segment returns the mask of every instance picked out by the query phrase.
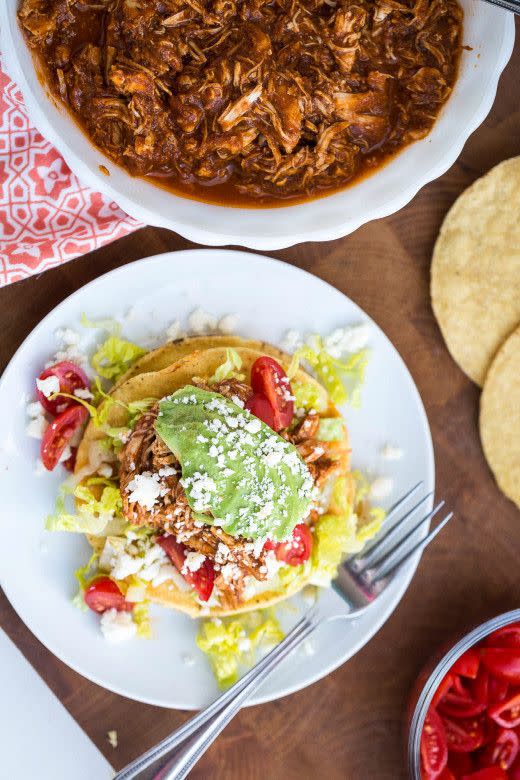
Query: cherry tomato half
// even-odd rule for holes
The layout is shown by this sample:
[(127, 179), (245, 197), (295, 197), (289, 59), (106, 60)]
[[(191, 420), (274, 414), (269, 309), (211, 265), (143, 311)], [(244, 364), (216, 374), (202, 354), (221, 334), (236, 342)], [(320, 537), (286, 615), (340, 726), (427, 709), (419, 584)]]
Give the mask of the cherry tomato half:
[(455, 718), (470, 718), (480, 714), (486, 709), (486, 703), (480, 702), (473, 699), (466, 695), (464, 696), (454, 692), (448, 692), (439, 704), (438, 707), (440, 714)]
[(484, 644), (489, 647), (518, 648), (520, 649), (520, 624), (516, 623), (516, 624), (507, 625), (491, 633), (485, 640)]
[(79, 427), (84, 423), (88, 416), (88, 411), (82, 406), (78, 405), (74, 405), (64, 411), (54, 419), (47, 428), (42, 439), (40, 450), (41, 458), (44, 465), (47, 470), (52, 471), (58, 463), (61, 455), (65, 447)]
[(485, 734), (482, 722), (476, 718), (454, 720), (447, 718), (443, 718), (443, 722), (445, 730), (448, 747), (449, 751), (466, 753), (474, 751), (483, 745), (485, 741)]
[(520, 725), (520, 693), (517, 693), (509, 698), (499, 702), (490, 707), (488, 711), (489, 716), (498, 724), (505, 728), (510, 729)]
[(464, 653), (457, 660), (450, 671), (455, 674), (474, 679), (477, 677), (480, 663), (480, 657), (478, 651), (472, 647)]
[(431, 708), (436, 708), (438, 704), (446, 695), (451, 688), (453, 683), (453, 676), (449, 673), (445, 675), (445, 676), (439, 685), (433, 697), (431, 704)]
[(186, 546), (177, 541), (173, 535), (168, 535), (157, 538), (157, 542), (168, 556), (174, 565), (184, 578), (196, 591), (201, 601), (208, 601), (213, 590), (215, 577), (215, 570), (212, 562), (207, 557), (198, 570), (194, 571), (182, 571), (186, 554)]
[[(59, 386), (60, 392), (73, 395), (76, 389), (85, 389), (89, 387), (89, 381), (84, 371), (77, 365), (69, 361), (62, 361), (46, 369), (40, 374), (39, 379), (43, 380), (55, 375), (59, 381)], [(53, 415), (57, 415), (76, 403), (71, 398), (64, 398), (59, 396), (51, 400), (46, 397), (40, 390), (37, 390), (38, 399), (44, 408)]]
[(133, 603), (127, 602), (117, 583), (107, 576), (103, 576), (93, 581), (85, 591), (84, 596), (84, 600), (89, 608), (98, 613), (102, 613), (109, 609), (115, 609), (118, 611), (130, 611), (135, 607)]
[(486, 749), (480, 758), (479, 765), (482, 767), (493, 766), (497, 766), (503, 769), (508, 769), (512, 767), (519, 753), (519, 739), (517, 734), (512, 730), (503, 728), (499, 730), (496, 738)]
[(482, 663), (487, 667), (491, 674), (500, 679), (505, 680), (514, 684), (520, 684), (520, 653), (518, 649), (490, 647), (486, 647), (481, 650)]
[(267, 550), (274, 550), (278, 560), (292, 566), (297, 566), (302, 564), (309, 559), (311, 553), (313, 542), (312, 534), (310, 529), (304, 522), (294, 527), (292, 539), (286, 542), (274, 542), (268, 539), (263, 548)]
[(267, 356), (262, 356), (254, 362), (251, 372), (251, 385), (254, 393), (262, 395), (267, 399), (274, 412), (274, 430), (278, 431), (290, 425), (294, 414), (294, 403), (290, 383), (284, 370), (280, 364), (272, 358)]
[(454, 774), (448, 766), (446, 766), (438, 776), (437, 774), (436, 780), (457, 780), (455, 775)]
[(244, 407), (257, 417), (274, 430), (275, 430), (275, 414), (273, 409), (266, 397), (258, 393), (253, 393)]
[(448, 750), (445, 731), (442, 720), (434, 709), (430, 708), (427, 714), (422, 731), (420, 749), (422, 770), (426, 778), (437, 778), (446, 766), (448, 759)]

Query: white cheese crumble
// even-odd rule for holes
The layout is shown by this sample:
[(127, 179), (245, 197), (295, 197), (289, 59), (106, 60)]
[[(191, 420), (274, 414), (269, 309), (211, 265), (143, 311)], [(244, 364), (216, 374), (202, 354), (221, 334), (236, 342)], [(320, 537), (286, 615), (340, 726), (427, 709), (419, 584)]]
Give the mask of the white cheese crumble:
[(111, 730), (107, 732), (107, 738), (110, 744), (114, 749), (118, 747), (118, 734), (116, 730)]
[(394, 485), (393, 480), (391, 477), (380, 476), (373, 481), (370, 486), (370, 498), (377, 500), (381, 500), (387, 497), (392, 493)]
[(180, 323), (181, 322), (177, 319), (170, 324), (166, 330), (166, 335), (167, 339), (173, 341), (182, 338), (184, 335)]
[(388, 443), (382, 447), (381, 452), (382, 457), (387, 460), (391, 461), (395, 461), (399, 460), (403, 457), (404, 453), (403, 449), (397, 446), (394, 446)]
[(236, 330), (238, 322), (238, 315), (234, 314), (226, 314), (219, 319), (217, 325), (217, 329), (220, 333), (225, 334), (231, 334)]
[(66, 461), (71, 457), (72, 453), (70, 445), (66, 445), (61, 454), (58, 461), (60, 463), (62, 463)]
[(37, 439), (42, 439), (48, 425), (47, 421), (43, 415), (40, 415), (30, 420), (26, 427), (26, 434), (30, 437)]
[(134, 476), (127, 486), (127, 491), (129, 495), (129, 501), (137, 503), (149, 510), (151, 510), (164, 489), (161, 484), (159, 475), (148, 472), (144, 472)]
[(217, 319), (212, 315), (200, 307), (199, 307), (192, 311), (188, 318), (188, 324), (191, 332), (196, 335), (203, 335), (215, 331), (217, 327)]
[(302, 334), (296, 330), (292, 329), (287, 331), (286, 332), (282, 340), (282, 348), (289, 352), (294, 352), (302, 343)]
[(78, 332), (70, 328), (65, 327), (63, 328), (59, 328), (55, 331), (55, 335), (59, 342), (66, 346), (77, 345), (80, 341), (81, 338)]
[(52, 375), (44, 379), (36, 378), (36, 384), (37, 388), (46, 398), (50, 398), (53, 394), (59, 392), (60, 388), (59, 380), (57, 376)]
[(110, 464), (106, 463), (103, 463), (98, 467), (97, 471), (98, 475), (105, 478), (109, 479), (112, 476), (113, 472), (113, 468)]
[(73, 394), (77, 397), (84, 400), (90, 400), (94, 397), (90, 390), (87, 388), (76, 388)]
[(370, 325), (367, 323), (359, 323), (361, 324), (336, 329), (324, 339), (324, 345), (327, 352), (333, 357), (339, 359), (346, 352), (357, 352), (366, 347), (370, 337)]
[(206, 559), (206, 556), (201, 553), (197, 552), (190, 551), (186, 553), (186, 554), (183, 566), (181, 571), (184, 575), (188, 572), (194, 572), (198, 571)]
[(106, 640), (113, 642), (125, 641), (133, 638), (136, 634), (137, 628), (129, 612), (119, 611), (115, 609), (110, 609), (102, 613), (100, 623), (102, 632)]

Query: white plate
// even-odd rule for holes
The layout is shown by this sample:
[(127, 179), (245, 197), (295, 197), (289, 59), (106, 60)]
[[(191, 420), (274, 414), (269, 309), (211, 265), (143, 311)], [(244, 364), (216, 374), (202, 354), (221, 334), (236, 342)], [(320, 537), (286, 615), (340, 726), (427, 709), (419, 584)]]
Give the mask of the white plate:
[[(66, 326), (80, 330), (79, 321), (82, 312), (95, 319), (112, 315), (121, 318), (133, 306), (136, 313), (124, 329), (128, 337), (143, 340), (151, 331), (159, 332), (179, 316), (182, 322), (197, 305), (215, 314), (238, 313), (240, 334), (279, 343), (287, 328), (326, 333), (337, 327), (369, 320), (351, 300), (324, 282), (294, 267), (265, 257), (233, 251), (195, 250), (157, 256), (118, 268), (87, 285), (62, 302), (30, 334), (11, 361), (0, 383), (0, 491), (3, 513), (0, 552), (0, 582), (16, 611), (41, 642), (64, 662), (98, 684), (129, 697), (157, 705), (186, 709), (199, 708), (215, 697), (218, 691), (204, 655), (195, 646), (197, 623), (186, 616), (158, 608), (154, 611), (153, 640), (111, 645), (101, 637), (98, 617), (72, 607), (71, 598), (76, 591), (73, 571), (87, 560), (89, 546), (82, 537), (65, 533), (48, 534), (43, 528), (45, 514), (52, 510), (62, 474), (34, 475), (39, 443), (25, 436), (25, 405), (43, 365), (56, 351), (55, 329)], [(346, 410), (355, 466), (376, 474), (389, 474), (396, 482), (391, 502), (422, 478), (426, 492), (434, 489), (434, 466), (431, 439), (427, 419), (418, 392), (401, 358), (381, 330), (372, 323), (371, 354), (361, 408)], [(324, 676), (358, 651), (387, 619), (404, 593), (418, 562), (417, 558), (403, 570), (379, 600), (351, 626), (334, 624), (315, 639), (315, 655), (300, 654), (278, 671), (252, 702), (271, 700), (301, 688)], [(325, 591), (320, 603), (329, 615), (347, 608), (333, 591)], [(405, 456), (398, 462), (384, 461), (378, 453), (386, 442), (401, 446)], [(283, 612), (288, 623), (296, 619), (295, 608)], [(194, 665), (186, 665), (184, 656), (193, 656)], [(100, 335), (88, 330), (88, 339)]]
[[(276, 209), (237, 209), (206, 204), (179, 197), (156, 187), (142, 179), (132, 177), (95, 149), (63, 108), (51, 101), (35, 72), (32, 60), (16, 20), (16, 9), (20, 0), (3, 0), (0, 4), (0, 45), (9, 71), (22, 90), (31, 120), (44, 136), (55, 145), (81, 181), (111, 198), (129, 214), (144, 223), (168, 228), (197, 243), (216, 246), (236, 245), (265, 250), (278, 249), (302, 242), (330, 240), (346, 235), (368, 221), (393, 213), (409, 202), (424, 185), (441, 175), (454, 163), (471, 133), (482, 123), (492, 106), (500, 75), (511, 55), (514, 41), (514, 15), (486, 3), (473, 0), (459, 0), (464, 12), (463, 43), (469, 47), (462, 52), (459, 75), (452, 94), (429, 135), (407, 148), (381, 169), (352, 187), (328, 197), (304, 204)], [(111, 172), (110, 178), (100, 172), (99, 165), (104, 164)]]

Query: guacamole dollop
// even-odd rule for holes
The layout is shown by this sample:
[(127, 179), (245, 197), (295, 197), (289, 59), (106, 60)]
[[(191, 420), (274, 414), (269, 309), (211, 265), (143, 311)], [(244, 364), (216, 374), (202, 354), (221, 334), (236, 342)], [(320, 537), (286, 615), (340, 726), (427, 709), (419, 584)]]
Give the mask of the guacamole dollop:
[(289, 537), (294, 527), (307, 516), (312, 500), (313, 483), (309, 470), (292, 444), (286, 441), (256, 417), (236, 403), (221, 395), (188, 385), (160, 401), (156, 427), (158, 434), (180, 462), (182, 473), (181, 481), (191, 508), (208, 523), (221, 526), (227, 533), (252, 539), (271, 538), (279, 541)]

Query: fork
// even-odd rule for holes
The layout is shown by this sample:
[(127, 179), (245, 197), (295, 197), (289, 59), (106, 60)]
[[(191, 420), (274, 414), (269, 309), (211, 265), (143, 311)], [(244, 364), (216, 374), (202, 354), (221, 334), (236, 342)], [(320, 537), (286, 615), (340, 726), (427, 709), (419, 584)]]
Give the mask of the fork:
[(386, 588), (399, 568), (428, 545), (454, 515), (451, 511), (426, 536), (414, 542), (412, 537), (441, 510), (445, 502), (441, 501), (431, 510), (416, 520), (416, 513), (434, 494), (428, 493), (409, 509), (405, 508), (410, 499), (417, 494), (423, 483), (419, 482), (393, 505), (386, 517), (384, 531), (360, 552), (349, 556), (344, 560), (332, 585), (336, 592), (346, 601), (350, 608), (349, 613), (320, 618), (317, 606), (312, 607), (296, 624), (281, 642), (267, 654), (235, 684), (207, 707), (162, 741), (128, 765), (115, 776), (115, 780), (183, 780), (207, 749), (249, 698), (279, 664), (323, 623), (344, 619), (350, 620), (363, 614)]

